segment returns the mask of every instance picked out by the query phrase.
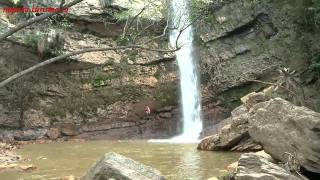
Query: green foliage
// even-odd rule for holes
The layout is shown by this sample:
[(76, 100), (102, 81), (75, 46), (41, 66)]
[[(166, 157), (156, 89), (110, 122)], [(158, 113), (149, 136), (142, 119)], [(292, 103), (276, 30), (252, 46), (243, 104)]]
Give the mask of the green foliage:
[(45, 33), (41, 32), (38, 32), (34, 33), (26, 34), (24, 37), (24, 43), (25, 43), (30, 46), (34, 48), (38, 47), (37, 46), (38, 41), (43, 38), (45, 37)]
[(109, 58), (109, 60), (104, 63), (104, 66), (112, 66), (116, 63), (114, 63), (114, 59), (113, 58)]
[(100, 70), (102, 69), (92, 69), (91, 76), (92, 82), (91, 82), (94, 87), (99, 87), (108, 85), (108, 81), (111, 79), (110, 75), (109, 75), (106, 73), (102, 71)]
[(116, 41), (117, 43), (117, 45), (123, 46), (127, 45), (131, 42), (132, 42), (133, 39), (132, 38), (129, 33), (129, 35), (128, 35), (127, 33), (127, 35), (123, 37), (123, 36), (118, 37)]
[(320, 0), (311, 0), (311, 6), (309, 6), (306, 10), (306, 15), (305, 17), (306, 25), (310, 26), (314, 26), (318, 28), (320, 25)]
[(69, 21), (65, 18), (62, 19), (62, 20), (58, 22), (58, 26), (59, 26), (64, 29), (66, 30), (71, 28), (72, 26), (73, 25), (69, 22), (71, 21)]
[(130, 11), (119, 11), (114, 13), (114, 18), (115, 18), (119, 21), (126, 21), (129, 17), (130, 19), (131, 14), (134, 14)]
[[(58, 48), (55, 48), (51, 50), (50, 54), (52, 54), (56, 56), (62, 55), (63, 54), (63, 50)], [(65, 62), (69, 62), (71, 61), (67, 61)]]
[(209, 14), (208, 12), (210, 5), (209, 7), (208, 3), (203, 0), (192, 0), (191, 3), (190, 8), (191, 6), (191, 19), (193, 20), (199, 17), (199, 16), (203, 16), (202, 20), (203, 19), (208, 22), (212, 20), (213, 15)]
[(235, 176), (235, 172), (230, 172), (229, 171), (221, 173), (219, 177), (216, 179), (223, 180), (233, 180)]
[(140, 99), (144, 99), (142, 98), (145, 97), (146, 93), (143, 91), (143, 87), (138, 85), (123, 85), (118, 89), (120, 93), (118, 98), (122, 100), (123, 101), (128, 101), (126, 100), (135, 101)]
[(313, 71), (318, 72), (320, 73), (320, 54), (316, 55), (312, 60), (312, 63), (310, 67)]
[(319, 26), (320, 24), (320, 0), (313, 0), (312, 3), (313, 1), (314, 15), (314, 20), (315, 24)]
[(205, 22), (211, 24), (212, 24), (217, 22), (216, 17), (212, 9), (211, 9), (213, 5), (212, 6), (212, 2), (204, 0), (193, 0), (191, 4), (191, 16), (192, 20), (200, 19)]
[(161, 77), (161, 73), (158, 69), (154, 74), (154, 76), (156, 79), (160, 79)]
[(176, 84), (172, 83), (167, 83), (169, 84), (161, 84), (159, 88), (157, 88), (155, 93), (155, 97), (157, 101), (158, 102), (159, 102), (161, 106), (175, 105), (177, 104), (179, 95), (178, 94), (178, 87)]

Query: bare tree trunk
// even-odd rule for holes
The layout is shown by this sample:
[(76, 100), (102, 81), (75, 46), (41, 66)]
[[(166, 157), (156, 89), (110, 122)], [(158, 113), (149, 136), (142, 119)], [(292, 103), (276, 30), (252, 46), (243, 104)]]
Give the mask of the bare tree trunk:
[(19, 103), (20, 116), (19, 114), (20, 117), (18, 118), (20, 118), (19, 123), (20, 128), (23, 128), (24, 126), (24, 122), (23, 124), (24, 120), (24, 97), (23, 99), (22, 95), (20, 95), (19, 100), (18, 104)]

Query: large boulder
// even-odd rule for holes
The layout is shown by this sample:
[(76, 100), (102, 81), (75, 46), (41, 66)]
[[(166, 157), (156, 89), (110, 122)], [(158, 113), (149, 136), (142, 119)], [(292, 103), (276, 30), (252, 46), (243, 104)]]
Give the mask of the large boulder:
[(21, 131), (20, 130), (16, 131), (8, 131), (8, 133), (13, 133), (13, 136), (15, 140), (22, 141), (28, 141), (40, 139), (46, 139), (47, 129), (39, 128), (37, 129), (29, 129)]
[(26, 111), (25, 110), (24, 115), (23, 122), (24, 126), (30, 128), (34, 128), (49, 127), (50, 125), (50, 118), (48, 117), (41, 111), (33, 109), (30, 109)]
[(111, 179), (122, 180), (165, 180), (164, 176), (157, 170), (150, 167), (142, 164), (131, 159), (115, 153), (107, 153), (97, 162), (91, 167), (87, 173), (82, 179), (85, 180), (107, 180)]
[(245, 106), (241, 106), (232, 111), (231, 123), (226, 125), (220, 130), (218, 134), (204, 138), (199, 144), (198, 147), (199, 150), (208, 150), (212, 151), (221, 150), (246, 151), (252, 151), (261, 150), (261, 146), (255, 143), (250, 139), (248, 131), (248, 115)]
[(71, 123), (64, 123), (66, 124), (62, 124), (61, 129), (61, 134), (65, 135), (66, 136), (74, 136), (78, 134), (79, 134), (78, 129), (79, 128), (75, 125)]
[(280, 98), (277, 98), (254, 105), (250, 110), (249, 127), (249, 134), (255, 141), (261, 144), (266, 152), (276, 159), (288, 162), (286, 154), (296, 155), (298, 162), (306, 169), (312, 172), (320, 173), (320, 114), (304, 107), (298, 107), (287, 101)]
[(57, 128), (50, 128), (47, 132), (47, 134), (45, 135), (47, 135), (49, 139), (54, 140), (58, 139), (61, 135), (61, 133), (59, 129)]
[(238, 165), (235, 176), (235, 180), (281, 180), (279, 179), (286, 180), (297, 180), (302, 179), (296, 176), (295, 176), (277, 164), (276, 164), (275, 160), (272, 159), (271, 156), (262, 151), (261, 152), (253, 153), (248, 153), (242, 154), (239, 160)]

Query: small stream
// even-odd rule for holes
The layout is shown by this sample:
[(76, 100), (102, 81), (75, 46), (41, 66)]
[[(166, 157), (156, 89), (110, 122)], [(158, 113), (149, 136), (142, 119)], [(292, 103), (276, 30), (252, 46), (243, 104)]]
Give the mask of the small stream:
[(36, 170), (29, 172), (22, 172), (10, 171), (0, 173), (1, 180), (10, 180), (49, 179), (57, 179), (64, 176), (73, 175), (76, 177), (82, 176), (92, 164), (100, 158), (105, 152), (115, 152), (131, 158), (160, 170), (168, 180), (183, 180), (187, 179), (194, 180), (204, 180), (210, 177), (219, 175), (219, 170), (225, 169), (227, 165), (237, 160), (241, 154), (237, 153), (213, 152), (196, 151), (196, 144), (179, 144), (157, 143), (149, 143), (145, 141), (88, 141), (86, 142), (67, 142), (44, 144), (37, 144), (27, 145), (17, 151), (25, 158), (30, 158), (32, 164), (38, 166)]

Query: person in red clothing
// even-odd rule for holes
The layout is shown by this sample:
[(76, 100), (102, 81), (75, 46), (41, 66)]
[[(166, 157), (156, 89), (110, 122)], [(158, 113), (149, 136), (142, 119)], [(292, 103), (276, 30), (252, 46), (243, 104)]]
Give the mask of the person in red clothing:
[(151, 112), (151, 111), (150, 107), (146, 105), (145, 108), (145, 112), (148, 116)]

